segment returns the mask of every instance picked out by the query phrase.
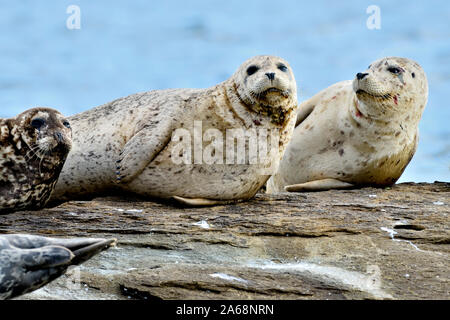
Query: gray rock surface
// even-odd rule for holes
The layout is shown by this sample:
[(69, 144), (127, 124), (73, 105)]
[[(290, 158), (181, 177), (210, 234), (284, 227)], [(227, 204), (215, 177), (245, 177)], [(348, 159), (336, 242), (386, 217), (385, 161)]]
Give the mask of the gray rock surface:
[(91, 201), (72, 201), (51, 209), (18, 212), (0, 217), (0, 233), (28, 233), (52, 236), (80, 236), (118, 238), (118, 245), (101, 254), (42, 289), (22, 297), (22, 299), (286, 299), (450, 299), (450, 218), (450, 183), (420, 184), (406, 183), (383, 189), (370, 188), (297, 194), (258, 195), (251, 201), (233, 205), (199, 208), (181, 208), (169, 203), (150, 202), (141, 199), (97, 198)]

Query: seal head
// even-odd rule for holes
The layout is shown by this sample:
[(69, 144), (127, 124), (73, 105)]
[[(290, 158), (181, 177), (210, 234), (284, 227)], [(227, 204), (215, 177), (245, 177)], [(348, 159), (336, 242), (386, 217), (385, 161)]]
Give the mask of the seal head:
[(13, 118), (0, 120), (0, 213), (26, 209), (40, 209), (45, 205), (56, 182), (72, 144), (72, 134), (70, 125), (63, 115), (54, 109), (46, 108), (34, 108), (24, 112)]
[(353, 88), (359, 102), (357, 107), (361, 115), (374, 120), (381, 119), (385, 120), (392, 116), (396, 117), (401, 114), (415, 115), (417, 122), (420, 118), (427, 101), (428, 91), (428, 85), (425, 73), (419, 64), (409, 59), (397, 57), (388, 57), (373, 62), (366, 71), (357, 74), (353, 82)]
[(233, 82), (238, 95), (250, 109), (265, 116), (271, 117), (273, 123), (282, 124), (286, 118), (286, 114), (295, 102), (297, 95), (297, 90), (294, 75), (288, 62), (278, 57), (268, 56), (257, 56), (244, 62), (232, 77)]

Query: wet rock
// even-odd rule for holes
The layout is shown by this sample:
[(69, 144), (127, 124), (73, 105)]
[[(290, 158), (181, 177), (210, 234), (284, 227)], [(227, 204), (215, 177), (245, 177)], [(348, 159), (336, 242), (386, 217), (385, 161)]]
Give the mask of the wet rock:
[(274, 195), (258, 194), (252, 201), (231, 205), (201, 208), (181, 208), (169, 203), (150, 202), (141, 199), (97, 198), (91, 201), (72, 201), (51, 209), (19, 212), (0, 217), (0, 233), (29, 233), (64, 237), (81, 236), (118, 238), (118, 245), (96, 257), (40, 290), (22, 297), (22, 299), (278, 299), (448, 299), (450, 294), (450, 251), (450, 183), (419, 184), (407, 183), (384, 189), (369, 188), (297, 194), (286, 193)]

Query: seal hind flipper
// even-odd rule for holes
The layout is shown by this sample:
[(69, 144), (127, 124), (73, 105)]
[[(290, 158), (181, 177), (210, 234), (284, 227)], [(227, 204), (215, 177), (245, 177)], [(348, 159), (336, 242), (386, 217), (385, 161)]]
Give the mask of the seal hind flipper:
[(220, 200), (201, 198), (186, 198), (178, 196), (172, 196), (171, 199), (172, 199), (179, 203), (183, 205), (194, 207), (221, 205), (222, 205), (239, 202), (238, 201), (234, 200)]
[(317, 191), (321, 191), (333, 189), (344, 189), (353, 187), (354, 185), (350, 183), (345, 182), (335, 179), (324, 179), (320, 180), (316, 180), (304, 183), (285, 186), (284, 190), (288, 192)]

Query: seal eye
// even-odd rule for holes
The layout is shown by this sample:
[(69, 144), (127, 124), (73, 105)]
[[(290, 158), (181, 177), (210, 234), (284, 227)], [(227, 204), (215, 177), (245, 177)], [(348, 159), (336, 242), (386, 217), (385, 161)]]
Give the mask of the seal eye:
[(394, 74), (398, 74), (401, 73), (401, 69), (396, 67), (389, 67), (387, 70), (392, 73)]
[(415, 73), (414, 72), (411, 74), (414, 79), (415, 77)]
[(258, 67), (254, 65), (253, 65), (249, 67), (248, 66), (247, 73), (249, 76), (253, 74), (259, 70), (259, 67)]
[(69, 122), (68, 121), (64, 121), (63, 124), (64, 126), (70, 129), (71, 127)]
[(33, 119), (31, 122), (31, 126), (38, 130), (45, 124), (45, 120), (44, 120), (40, 118), (36, 118), (38, 119)]
[(282, 71), (283, 72), (287, 72), (288, 68), (283, 64), (279, 64), (281, 65), (278, 65), (278, 69)]

